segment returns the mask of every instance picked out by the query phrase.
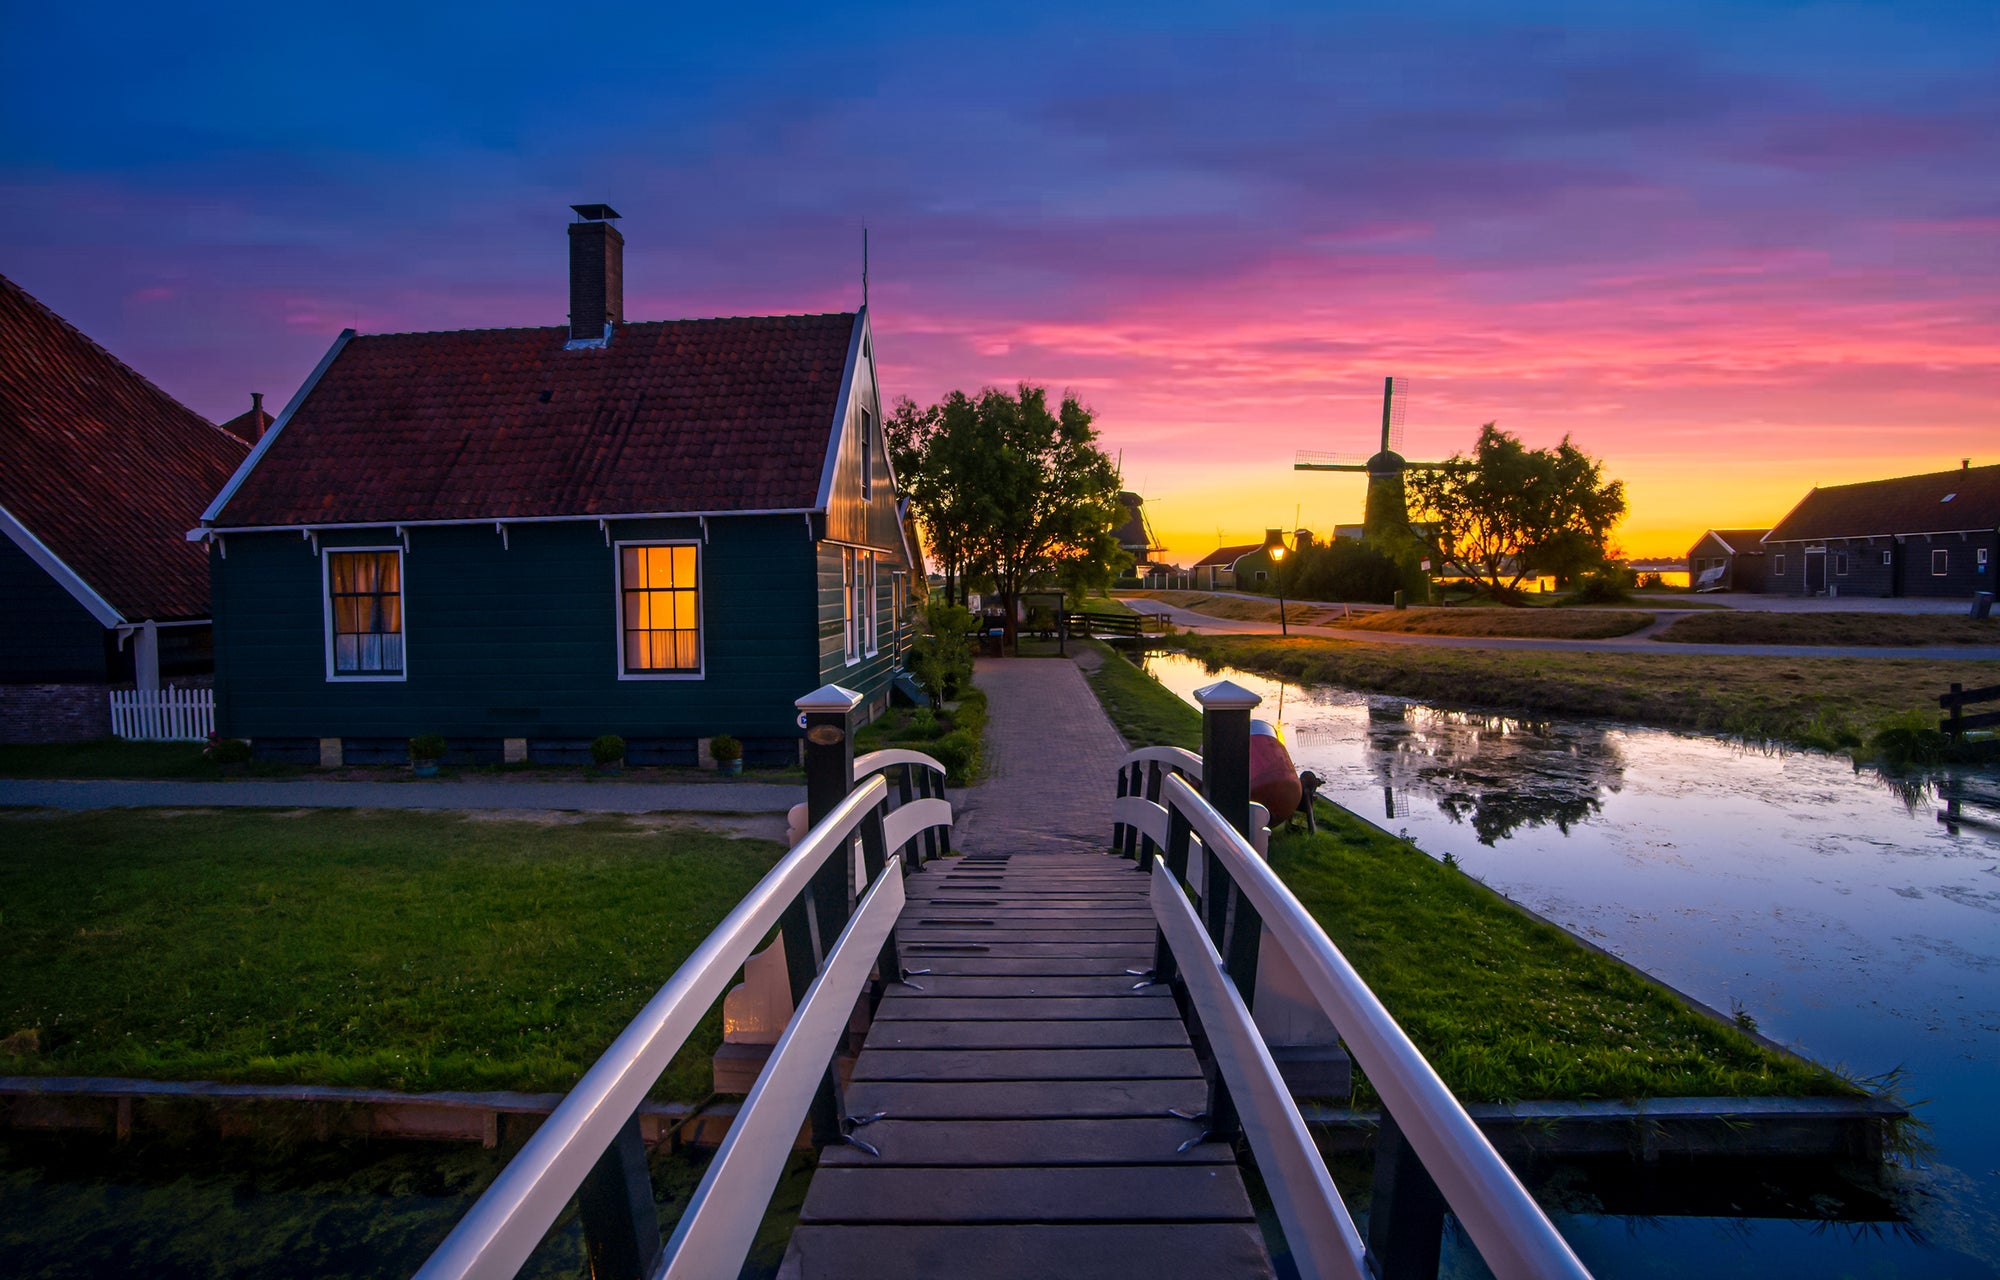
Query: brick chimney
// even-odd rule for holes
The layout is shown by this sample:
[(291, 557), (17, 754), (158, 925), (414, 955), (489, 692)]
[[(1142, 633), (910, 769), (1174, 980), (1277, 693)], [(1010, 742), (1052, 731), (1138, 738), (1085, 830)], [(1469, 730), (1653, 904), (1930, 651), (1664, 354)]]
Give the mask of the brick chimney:
[(263, 406), (263, 393), (254, 391), (251, 395), (253, 403), (251, 413), (252, 442), (260, 440), (271, 420), (266, 416)]
[(581, 204), (571, 206), (580, 218), (568, 227), (570, 253), (569, 344), (603, 344), (609, 327), (623, 323), (622, 270), (623, 236), (613, 224), (620, 216), (606, 204)]

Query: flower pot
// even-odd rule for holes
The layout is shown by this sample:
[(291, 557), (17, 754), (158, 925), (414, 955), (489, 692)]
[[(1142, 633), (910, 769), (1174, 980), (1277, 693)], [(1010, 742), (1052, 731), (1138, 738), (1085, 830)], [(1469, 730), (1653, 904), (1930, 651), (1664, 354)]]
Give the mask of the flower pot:
[(738, 758), (717, 762), (717, 772), (722, 775), (729, 776), (740, 775), (742, 768), (742, 760)]
[(439, 769), (439, 763), (434, 760), (413, 761), (412, 768), (415, 776), (428, 778), (437, 776)]

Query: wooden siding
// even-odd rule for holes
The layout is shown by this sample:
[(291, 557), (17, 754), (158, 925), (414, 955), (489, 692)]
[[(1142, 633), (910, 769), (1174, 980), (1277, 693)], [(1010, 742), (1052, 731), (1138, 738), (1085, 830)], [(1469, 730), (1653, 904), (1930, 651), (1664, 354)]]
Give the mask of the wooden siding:
[[(823, 682), (822, 663), (815, 662), (814, 545), (800, 516), (711, 518), (702, 563), (705, 675), (697, 680), (620, 680), (615, 551), (595, 521), (510, 525), (505, 546), (492, 525), (414, 528), (404, 562), (407, 680), (378, 682), (327, 680), (321, 566), (312, 544), (295, 533), (229, 534), (212, 557), (217, 618), (218, 731), (234, 737), (404, 738), (429, 731), (455, 738), (581, 739), (608, 732), (636, 738), (798, 737), (794, 700)], [(695, 520), (611, 521), (610, 540), (702, 538)], [(392, 528), (322, 534), (321, 549), (398, 543)]]
[(874, 718), (876, 700), (885, 698), (896, 649), (893, 627), (891, 572), (900, 566), (900, 557), (884, 556), (878, 561), (876, 611), (881, 647), (874, 657), (864, 655), (858, 664), (847, 664), (843, 604), (842, 547), (822, 542), (817, 554), (819, 683), (834, 683), (863, 695), (864, 718)]
[[(1766, 560), (1771, 570), (1763, 589), (1768, 593), (1798, 596), (1814, 594), (1807, 589), (1805, 548), (1826, 547), (1826, 584), (1837, 588), (1839, 596), (1866, 597), (1923, 597), (1968, 598), (1976, 591), (1994, 591), (1995, 564), (2000, 561), (2000, 538), (1993, 534), (1949, 534), (1766, 543)], [(1933, 549), (1948, 552), (1948, 573), (1938, 577), (1931, 572)], [(1984, 573), (1978, 572), (1977, 549), (1987, 548), (1988, 564)], [(1837, 557), (1844, 552), (1849, 556), (1848, 574), (1837, 573)], [(1784, 556), (1783, 574), (1776, 571), (1777, 555)], [(1891, 565), (1882, 564), (1884, 550), (1891, 552)]]
[(0, 535), (0, 599), (6, 603), (7, 619), (4, 631), (0, 631), (0, 682), (101, 681), (114, 674), (107, 671), (107, 631), (80, 603), (10, 539)]

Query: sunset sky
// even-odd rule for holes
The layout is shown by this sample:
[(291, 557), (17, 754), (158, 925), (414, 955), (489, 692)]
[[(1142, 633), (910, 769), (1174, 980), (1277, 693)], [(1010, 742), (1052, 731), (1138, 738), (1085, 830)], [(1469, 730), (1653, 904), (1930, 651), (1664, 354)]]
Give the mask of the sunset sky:
[(1631, 555), (1680, 554), (1703, 528), (1772, 522), (1812, 486), (2000, 460), (2000, 4), (1497, 4), (1414, 2), (1385, 5), (560, 5), (6, 5), (0, 52), (0, 269), (170, 392), (214, 419), (242, 412), (253, 389), (283, 403), (343, 326), (369, 331), (558, 324), (566, 319), (566, 205), (606, 200), (625, 216), (629, 319), (850, 309), (860, 301), (861, 229), (871, 232), (871, 298), (885, 395), (931, 399), (951, 388), (1030, 381), (1081, 395), (1181, 563), (1270, 526), (1359, 520), (1363, 479), (1292, 472), (1294, 449), (1371, 450), (1383, 375), (1411, 377), (1410, 456), (1464, 449), (1487, 419), (1545, 445), (1568, 433), (1628, 482), (1633, 510), (1618, 539)]

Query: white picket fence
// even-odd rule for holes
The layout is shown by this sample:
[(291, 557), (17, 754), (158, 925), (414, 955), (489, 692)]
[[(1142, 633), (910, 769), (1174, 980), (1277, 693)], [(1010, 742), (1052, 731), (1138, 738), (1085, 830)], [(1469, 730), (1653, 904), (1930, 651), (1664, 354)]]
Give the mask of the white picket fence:
[(213, 732), (215, 720), (213, 690), (209, 688), (167, 688), (155, 691), (123, 690), (109, 692), (112, 732), (117, 738), (143, 740), (203, 741)]

